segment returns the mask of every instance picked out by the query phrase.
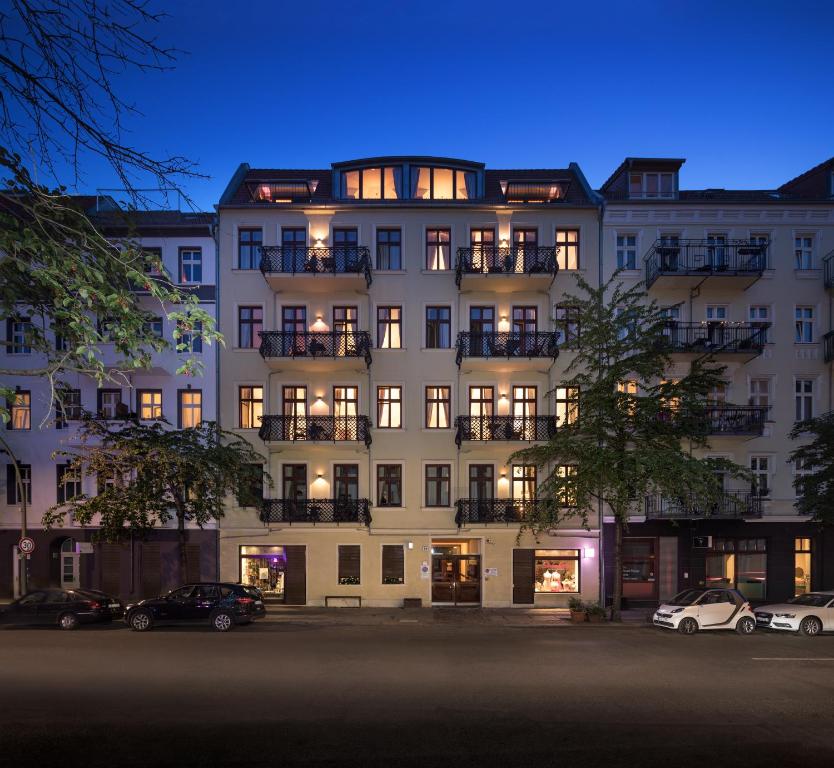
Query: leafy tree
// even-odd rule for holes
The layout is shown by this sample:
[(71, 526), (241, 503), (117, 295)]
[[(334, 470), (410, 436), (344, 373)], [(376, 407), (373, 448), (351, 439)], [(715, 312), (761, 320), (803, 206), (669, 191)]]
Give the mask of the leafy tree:
[(630, 512), (639, 510), (645, 498), (656, 495), (669, 499), (683, 510), (707, 510), (724, 501), (718, 472), (744, 477), (746, 470), (730, 461), (696, 457), (691, 449), (707, 447), (707, 401), (711, 388), (719, 383), (724, 369), (706, 360), (694, 360), (687, 374), (677, 379), (667, 378), (671, 363), (667, 336), (668, 322), (655, 302), (649, 300), (641, 285), (625, 288), (616, 273), (607, 283), (596, 289), (577, 276), (579, 294), (564, 296), (564, 304), (578, 308), (579, 340), (560, 386), (574, 391), (577, 405), (549, 442), (516, 452), (512, 459), (536, 464), (546, 475), (538, 488), (542, 504), (536, 505), (523, 525), (535, 534), (578, 516), (587, 529), (590, 514), (611, 514), (615, 524), (615, 566), (612, 619), (618, 618), (621, 606), (622, 541)]
[(826, 525), (834, 523), (834, 410), (814, 418), (797, 422), (789, 433), (792, 439), (810, 438), (810, 441), (796, 448), (790, 453), (788, 461), (808, 471), (796, 475), (793, 482), (797, 495), (796, 507), (799, 514), (807, 516), (812, 520)]
[[(132, 534), (143, 535), (175, 518), (179, 537), (181, 577), (185, 580), (188, 522), (201, 527), (223, 516), (223, 502), (226, 494), (235, 493), (243, 506), (260, 504), (255, 480), (260, 480), (263, 458), (247, 440), (218, 427), (215, 422), (203, 422), (198, 427), (175, 430), (162, 420), (147, 425), (133, 417), (120, 422), (85, 417), (80, 428), (80, 446), (58, 453), (69, 459), (70, 471), (96, 478), (99, 493), (92, 496), (83, 495), (48, 509), (43, 520), (45, 527), (60, 526), (69, 512), (78, 524), (99, 526), (95, 537), (104, 541), (119, 541)], [(271, 484), (268, 472), (262, 476)]]

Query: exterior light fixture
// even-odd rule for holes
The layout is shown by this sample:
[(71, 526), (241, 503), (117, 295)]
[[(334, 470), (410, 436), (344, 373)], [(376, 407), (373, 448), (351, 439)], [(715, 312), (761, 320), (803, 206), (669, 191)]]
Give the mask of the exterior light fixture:
[(595, 556), (595, 552), (594, 548), (590, 547), (585, 547), (583, 551), (583, 554), (584, 558), (592, 558)]
[(409, 550), (413, 550), (414, 549), (414, 545), (413, 541), (408, 541), (407, 543), (407, 547)]

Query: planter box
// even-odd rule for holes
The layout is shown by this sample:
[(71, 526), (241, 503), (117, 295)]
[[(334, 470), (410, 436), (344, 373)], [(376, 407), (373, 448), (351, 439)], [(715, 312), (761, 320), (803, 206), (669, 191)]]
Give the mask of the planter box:
[(570, 613), (571, 621), (574, 623), (584, 623), (587, 619), (587, 614), (583, 611), (575, 611), (571, 610)]
[(587, 621), (591, 623), (602, 623), (605, 621), (605, 617), (602, 615), (587, 614)]

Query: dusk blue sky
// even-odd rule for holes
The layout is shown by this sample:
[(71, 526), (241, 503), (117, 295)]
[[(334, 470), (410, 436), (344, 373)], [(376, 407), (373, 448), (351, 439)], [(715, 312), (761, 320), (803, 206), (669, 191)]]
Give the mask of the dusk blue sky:
[[(459, 157), (485, 162), (488, 167), (563, 167), (576, 160), (596, 188), (626, 155), (684, 157), (681, 187), (766, 188), (776, 186), (834, 154), (834, 60), (832, 56), (833, 2), (503, 2), (228, 2), (181, 0), (167, 4), (170, 17), (156, 30), (160, 39), (187, 51), (172, 72), (124, 77), (121, 85), (145, 115), (131, 122), (130, 142), (157, 154), (182, 153), (197, 161), (209, 180), (188, 182), (197, 206), (210, 210), (240, 161), (255, 167), (328, 167), (331, 162), (384, 154), (425, 154)], [(114, 178), (99, 164), (91, 164), (85, 188), (114, 186)]]

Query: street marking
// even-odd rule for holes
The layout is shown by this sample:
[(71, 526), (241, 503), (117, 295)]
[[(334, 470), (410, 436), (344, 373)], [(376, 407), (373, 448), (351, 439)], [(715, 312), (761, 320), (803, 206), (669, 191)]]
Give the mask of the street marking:
[(782, 658), (778, 657), (753, 657), (752, 660), (757, 661), (813, 661), (834, 662), (834, 658), (806, 657), (786, 657)]

